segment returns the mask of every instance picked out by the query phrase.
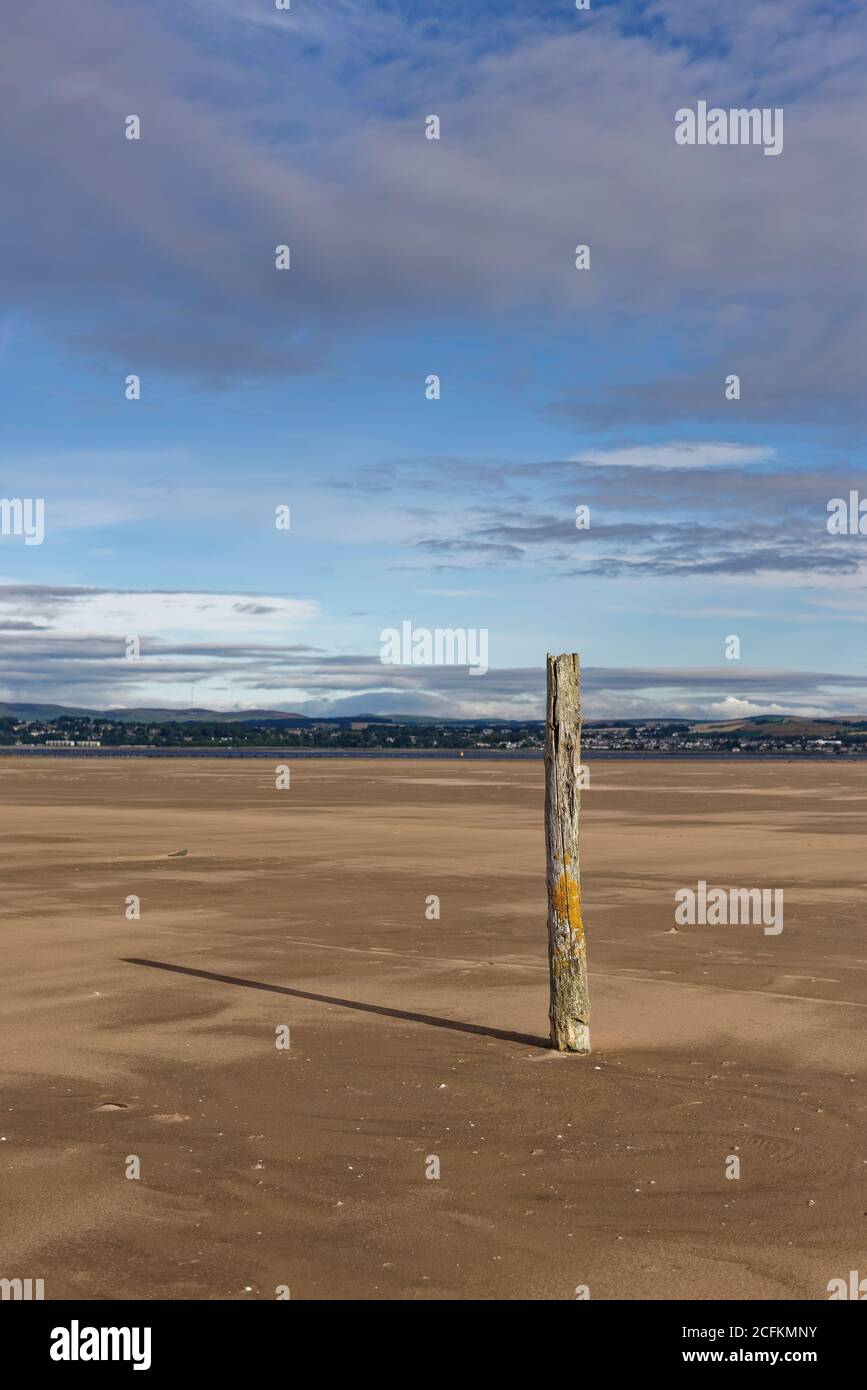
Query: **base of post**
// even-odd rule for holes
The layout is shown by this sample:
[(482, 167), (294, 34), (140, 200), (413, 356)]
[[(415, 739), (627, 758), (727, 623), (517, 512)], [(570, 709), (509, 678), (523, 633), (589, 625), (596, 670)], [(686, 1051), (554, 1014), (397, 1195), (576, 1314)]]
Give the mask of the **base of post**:
[(579, 1022), (573, 1024), (570, 1028), (568, 1035), (558, 1036), (552, 1028), (551, 1043), (552, 1047), (561, 1052), (568, 1052), (585, 1055), (590, 1053), (590, 1032), (589, 1025)]

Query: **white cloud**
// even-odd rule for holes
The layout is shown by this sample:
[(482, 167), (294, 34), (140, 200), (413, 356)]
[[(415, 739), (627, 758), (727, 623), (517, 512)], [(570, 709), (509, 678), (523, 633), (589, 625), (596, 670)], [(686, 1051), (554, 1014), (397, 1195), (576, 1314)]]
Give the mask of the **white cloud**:
[(0, 608), (6, 617), (21, 616), (48, 624), (54, 637), (108, 637), (134, 635), (166, 642), (182, 640), (209, 641), (280, 640), (288, 629), (316, 620), (320, 608), (313, 600), (243, 594), (144, 591), (120, 592), (83, 589), (58, 594), (52, 591), (22, 593), (14, 587), (7, 591), (0, 587)]
[(718, 442), (685, 441), (651, 445), (640, 445), (604, 450), (592, 451), (572, 456), (572, 461), (598, 465), (658, 469), (698, 469), (714, 467), (738, 467), (744, 465), (769, 462), (775, 458), (776, 451), (768, 446)]
[(799, 717), (829, 717), (833, 712), (825, 707), (798, 705), (783, 705), (776, 703), (760, 704), (752, 700), (729, 696), (723, 700), (711, 703), (708, 707), (712, 715), (724, 720), (729, 720), (764, 715), (787, 715)]

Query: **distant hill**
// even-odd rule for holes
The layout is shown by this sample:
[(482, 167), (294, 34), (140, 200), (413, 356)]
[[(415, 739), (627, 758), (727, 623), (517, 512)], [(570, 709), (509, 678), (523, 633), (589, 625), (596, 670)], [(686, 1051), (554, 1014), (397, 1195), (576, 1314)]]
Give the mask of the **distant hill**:
[(396, 722), (437, 722), (430, 720), (396, 721), (389, 716), (371, 715), (355, 715), (336, 718), (306, 716), (295, 712), (260, 709), (221, 711), (198, 707), (179, 708), (145, 707), (94, 709), (85, 707), (23, 702), (0, 702), (0, 718), (15, 718), (29, 723), (71, 717), (98, 719), (117, 722), (156, 724), (174, 722), (243, 724), (266, 727), (304, 727), (323, 723), (342, 725), (359, 722), (390, 724)]
[(691, 723), (691, 732), (695, 734), (706, 733), (737, 733), (746, 737), (757, 738), (767, 737), (780, 739), (796, 737), (821, 738), (834, 738), (842, 734), (850, 736), (862, 731), (867, 732), (867, 719), (857, 716), (837, 717), (833, 718), (780, 716), (754, 716), (749, 719), (711, 723)]
[(85, 707), (35, 703), (0, 702), (0, 718), (12, 717), (30, 722), (72, 716), (136, 723), (191, 722), (209, 722), (284, 723), (303, 725), (317, 722), (297, 713), (269, 710), (217, 711), (195, 707), (176, 709), (157, 707), (135, 707), (127, 709), (93, 709)]
[[(334, 716), (311, 716), (289, 711), (262, 709), (220, 711), (199, 707), (178, 708), (152, 707), (112, 708), (103, 710), (46, 703), (0, 702), (0, 718), (13, 718), (30, 723), (58, 720), (65, 717), (98, 719), (126, 724), (209, 723), (276, 729), (308, 728), (319, 726), (347, 729), (352, 725), (415, 726), (447, 726), (478, 729), (542, 728), (545, 721), (528, 719), (448, 719), (408, 713), (402, 715), (358, 714)], [(761, 715), (727, 721), (690, 720), (679, 718), (602, 719), (585, 721), (585, 730), (636, 730), (651, 734), (676, 731), (691, 737), (712, 736), (745, 739), (848, 738), (867, 739), (867, 717), (853, 716), (803, 718), (785, 715)]]

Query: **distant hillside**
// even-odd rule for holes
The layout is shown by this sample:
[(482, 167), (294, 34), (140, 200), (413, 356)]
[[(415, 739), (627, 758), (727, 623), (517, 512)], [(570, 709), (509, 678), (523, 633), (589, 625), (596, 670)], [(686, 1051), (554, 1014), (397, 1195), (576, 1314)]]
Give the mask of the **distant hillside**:
[(23, 702), (0, 702), (0, 718), (13, 718), (30, 723), (67, 717), (94, 719), (130, 724), (195, 723), (207, 722), (269, 727), (306, 727), (324, 723), (342, 726), (359, 722), (389, 724), (399, 722), (426, 723), (435, 721), (424, 718), (403, 720), (395, 720), (389, 716), (366, 714), (330, 718), (326, 716), (312, 717), (293, 712), (259, 709), (222, 711), (198, 707), (179, 708), (145, 707), (94, 709), (85, 707)]
[[(83, 707), (23, 702), (0, 702), (0, 719), (13, 719), (29, 723), (52, 722), (65, 718), (101, 720), (125, 725), (200, 724), (220, 724), (279, 730), (326, 728), (345, 730), (361, 725), (423, 729), (440, 728), (460, 729), (543, 730), (545, 721), (529, 719), (450, 719), (408, 713), (401, 715), (358, 714), (335, 716), (313, 716), (287, 711), (263, 709), (221, 711), (198, 707), (179, 708), (143, 707), (98, 710)], [(867, 740), (867, 717), (854, 715), (831, 718), (803, 718), (784, 715), (760, 715), (727, 721), (689, 720), (678, 718), (587, 720), (584, 725), (589, 734), (612, 730), (612, 736), (627, 735), (630, 730), (648, 738), (674, 735), (689, 740), (710, 737), (737, 740), (844, 739), (848, 742)]]
[(0, 702), (0, 718), (11, 717), (31, 722), (66, 717), (80, 717), (132, 723), (199, 722), (213, 722), (263, 724), (289, 724), (301, 726), (317, 722), (297, 713), (269, 710), (214, 711), (203, 708), (172, 709), (157, 707), (135, 707), (128, 709), (113, 708), (102, 710), (49, 704)]
[(753, 738), (833, 738), (845, 735), (849, 737), (867, 732), (867, 719), (856, 716), (829, 718), (806, 718), (774, 715), (770, 716), (755, 716), (748, 719), (713, 723), (691, 723), (691, 733), (734, 733)]

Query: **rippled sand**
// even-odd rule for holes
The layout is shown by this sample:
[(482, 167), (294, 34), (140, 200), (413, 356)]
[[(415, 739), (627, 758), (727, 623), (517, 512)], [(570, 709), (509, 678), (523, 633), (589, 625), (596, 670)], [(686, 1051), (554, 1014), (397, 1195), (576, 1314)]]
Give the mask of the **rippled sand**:
[[(572, 1298), (586, 1284), (593, 1298), (826, 1297), (827, 1282), (863, 1265), (867, 1210), (865, 932), (867, 764), (592, 762), (582, 810), (583, 903), (590, 947), (593, 1055), (561, 1058), (546, 1047), (547, 978), (541, 764), (452, 763), (299, 761), (284, 792), (267, 762), (0, 760), (3, 871), (0, 1147), (0, 1277), (44, 1278), (46, 1298), (273, 1298), (286, 1285), (294, 1298)], [(753, 926), (673, 928), (675, 890), (698, 883), (784, 889), (785, 930), (774, 937)], [(140, 1158), (140, 1180), (124, 1177), (130, 1155)], [(429, 896), (440, 897), (440, 920), (425, 917)], [(140, 920), (125, 916), (131, 894), (141, 900)], [(284, 1025), (292, 1046), (274, 1046)]]

